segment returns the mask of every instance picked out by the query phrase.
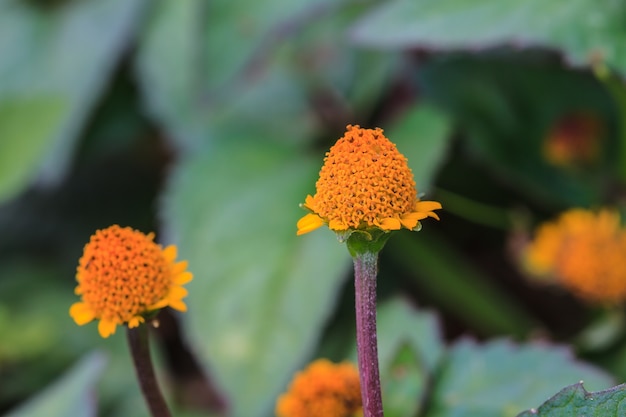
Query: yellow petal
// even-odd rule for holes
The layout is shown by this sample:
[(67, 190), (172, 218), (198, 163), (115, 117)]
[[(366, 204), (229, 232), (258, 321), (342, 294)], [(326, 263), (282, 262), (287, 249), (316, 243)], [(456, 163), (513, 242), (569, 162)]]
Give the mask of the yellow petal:
[(172, 267), (171, 271), (172, 275), (177, 275), (183, 272), (187, 269), (188, 263), (187, 261), (182, 261), (175, 263)]
[(309, 213), (300, 219), (297, 224), (297, 229), (298, 227), (297, 234), (298, 236), (312, 231), (324, 225), (324, 221), (317, 214)]
[(417, 225), (419, 221), (427, 217), (427, 213), (421, 213), (413, 212), (403, 215), (400, 220), (400, 221), (404, 227), (410, 230), (413, 230)]
[(401, 229), (401, 222), (399, 219), (395, 218), (386, 218), (381, 220), (380, 219), (379, 225), (380, 223), (380, 228), (384, 230), (397, 230)]
[(417, 201), (415, 205), (414, 210), (418, 212), (430, 212), (434, 210), (441, 209), (442, 209), (442, 207), (441, 203), (434, 201)]
[(310, 195), (307, 195), (305, 202), (302, 206), (312, 211), (315, 211), (315, 202), (314, 198)]
[(176, 285), (183, 285), (189, 282), (193, 279), (193, 274), (190, 272), (184, 272), (180, 273), (174, 277), (173, 282)]
[(168, 263), (172, 263), (176, 258), (177, 254), (177, 248), (175, 245), (171, 245), (162, 250), (163, 255), (165, 259)]
[(82, 302), (78, 302), (73, 304), (70, 308), (69, 313), (72, 318), (73, 318), (77, 325), (81, 326), (90, 322), (95, 318), (95, 314), (93, 310), (86, 304)]
[(102, 318), (104, 319), (100, 319), (100, 321), (98, 325), (98, 330), (101, 337), (106, 338), (115, 333), (116, 328), (117, 324), (114, 321), (106, 319)]
[(165, 298), (147, 307), (147, 311), (151, 311), (163, 308), (169, 305), (169, 299)]
[(180, 286), (173, 285), (170, 289), (168, 294), (166, 298), (170, 300), (179, 300), (187, 296), (188, 295), (188, 291), (184, 288)]
[(145, 319), (145, 318), (141, 316), (135, 316), (128, 321), (128, 326), (129, 328), (133, 328), (137, 327), (146, 320)]
[(169, 306), (174, 309), (182, 312), (186, 312), (187, 311), (187, 307), (185, 303), (181, 300), (177, 300), (175, 301), (170, 301), (170, 302)]
[(180, 286), (173, 285), (170, 289), (166, 297), (163, 299), (147, 307), (147, 310), (150, 311), (160, 309), (169, 306), (175, 309), (174, 305), (181, 302), (182, 299), (188, 295), (188, 291), (184, 288)]
[(437, 219), (435, 220), (440, 220), (439, 216), (435, 213), (433, 212), (430, 212), (426, 213), (428, 217), (431, 217)]

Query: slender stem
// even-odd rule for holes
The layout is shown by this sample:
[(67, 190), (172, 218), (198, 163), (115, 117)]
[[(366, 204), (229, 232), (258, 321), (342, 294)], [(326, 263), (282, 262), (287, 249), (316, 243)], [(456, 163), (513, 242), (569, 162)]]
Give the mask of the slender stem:
[(383, 417), (383, 412), (378, 360), (376, 321), (376, 281), (378, 253), (364, 252), (353, 255), (355, 271), (355, 297), (356, 317), (357, 349), (364, 417)]
[(171, 414), (158, 386), (151, 360), (149, 346), (147, 325), (143, 324), (133, 329), (127, 328), (128, 342), (136, 372), (142, 392), (146, 401), (152, 417), (171, 417)]

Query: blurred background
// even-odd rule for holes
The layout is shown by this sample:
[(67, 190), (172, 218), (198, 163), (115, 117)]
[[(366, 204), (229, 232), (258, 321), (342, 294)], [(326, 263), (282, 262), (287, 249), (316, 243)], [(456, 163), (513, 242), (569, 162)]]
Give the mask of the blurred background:
[[(306, 213), (297, 206), (312, 193), (326, 151), (344, 133), (346, 124), (382, 128), (409, 160), (420, 193), (443, 204), (440, 222), (425, 220), (421, 233), (397, 232), (381, 253), (379, 279), (381, 364), (390, 416), (512, 416), (545, 400), (562, 387), (583, 379), (595, 390), (626, 380), (626, 340), (621, 309), (590, 306), (562, 289), (533, 282), (521, 271), (519, 253), (536, 225), (572, 207), (624, 207), (626, 164), (624, 121), (626, 109), (626, 5), (618, 0), (579, 0), (567, 2), (474, 0), (262, 0), (0, 0), (0, 413), (12, 416), (147, 416), (121, 332), (101, 340), (94, 324), (78, 328), (69, 317), (78, 260), (93, 231), (115, 224), (156, 232), (158, 242), (177, 245), (193, 274), (186, 314), (162, 313), (154, 351), (162, 384), (178, 416), (226, 415), (240, 417), (271, 417), (276, 397), (285, 390), (294, 372), (316, 357), (354, 358), (353, 286), (350, 254), (327, 229), (296, 238), (296, 220)], [(508, 391), (463, 410), (463, 399), (475, 399), (496, 386)], [(500, 375), (471, 364), (508, 364)], [(519, 381), (524, 378), (537, 389), (531, 394)]]

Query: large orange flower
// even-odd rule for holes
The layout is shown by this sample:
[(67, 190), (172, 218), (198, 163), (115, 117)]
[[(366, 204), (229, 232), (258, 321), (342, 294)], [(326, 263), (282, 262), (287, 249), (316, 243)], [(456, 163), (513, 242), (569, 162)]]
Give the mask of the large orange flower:
[(441, 204), (433, 201), (419, 201), (413, 176), (406, 159), (384, 135), (382, 129), (364, 129), (357, 126), (348, 125), (346, 133), (327, 153), (316, 184), (316, 195), (307, 197), (302, 206), (312, 212), (300, 219), (297, 225), (299, 235), (307, 233), (327, 224), (330, 229), (337, 232), (345, 232), (351, 230), (379, 229), (385, 231), (397, 230), (403, 227), (410, 230), (418, 230), (421, 226), (420, 221), (428, 217), (439, 219), (434, 210), (441, 209)]
[(164, 249), (153, 241), (154, 234), (146, 234), (130, 228), (114, 225), (96, 232), (85, 246), (83, 255), (80, 259), (76, 277), (78, 284), (74, 292), (82, 297), (82, 301), (73, 304), (70, 309), (70, 315), (78, 325), (83, 325), (95, 319), (99, 320), (98, 331), (104, 339), (114, 333), (117, 325), (127, 324), (130, 329), (145, 321), (145, 315), (168, 306), (180, 311), (186, 311), (186, 305), (182, 300), (188, 292), (181, 286), (192, 279), (192, 274), (186, 270), (187, 261), (175, 262), (177, 247), (172, 245)]

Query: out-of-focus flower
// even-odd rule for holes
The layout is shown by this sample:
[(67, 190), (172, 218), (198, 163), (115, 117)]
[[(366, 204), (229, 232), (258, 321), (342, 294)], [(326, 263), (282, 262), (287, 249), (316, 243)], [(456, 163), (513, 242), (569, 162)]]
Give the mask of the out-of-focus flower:
[(276, 417), (355, 417), (360, 414), (362, 405), (358, 370), (353, 364), (346, 362), (335, 364), (325, 359), (319, 359), (310, 364), (306, 369), (296, 374), (287, 391), (278, 398), (276, 406)]
[(555, 221), (543, 224), (538, 227), (534, 239), (526, 248), (524, 255), (524, 264), (528, 272), (545, 280), (551, 280), (568, 289), (581, 298), (590, 302), (612, 304), (626, 300), (626, 230), (620, 225), (620, 217), (617, 212), (606, 209), (596, 212), (580, 209), (573, 209), (564, 213)]
[(600, 119), (593, 113), (580, 111), (568, 114), (557, 120), (546, 136), (543, 145), (543, 152), (544, 156), (548, 162), (554, 165), (566, 167), (591, 164), (597, 161), (600, 156), (601, 147), (603, 142), (604, 132), (604, 128)]
[(382, 129), (364, 129), (357, 126), (348, 125), (346, 133), (327, 153), (316, 184), (316, 195), (307, 197), (303, 206), (312, 212), (299, 219), (297, 234), (302, 235), (326, 224), (333, 231), (342, 233), (347, 231), (377, 229), (384, 231), (398, 230), (403, 227), (410, 230), (419, 230), (421, 220), (427, 217), (439, 218), (434, 210), (441, 209), (441, 204), (433, 201), (419, 201), (413, 176), (406, 159), (384, 135)]
[(82, 301), (73, 304), (70, 309), (70, 315), (78, 325), (83, 325), (95, 319), (99, 320), (98, 329), (101, 336), (105, 338), (114, 333), (117, 325), (127, 324), (130, 329), (145, 321), (145, 315), (168, 306), (180, 311), (186, 311), (187, 307), (182, 300), (188, 292), (181, 286), (192, 279), (192, 274), (187, 271), (187, 261), (175, 262), (177, 247), (172, 245), (164, 249), (153, 241), (154, 233), (146, 235), (139, 231), (114, 225), (96, 232), (84, 248), (83, 256), (80, 258), (76, 277), (78, 284), (74, 292), (82, 297)]

